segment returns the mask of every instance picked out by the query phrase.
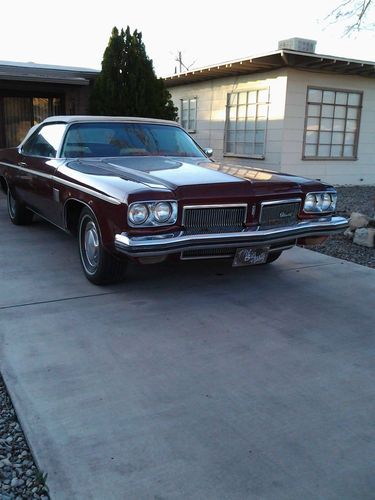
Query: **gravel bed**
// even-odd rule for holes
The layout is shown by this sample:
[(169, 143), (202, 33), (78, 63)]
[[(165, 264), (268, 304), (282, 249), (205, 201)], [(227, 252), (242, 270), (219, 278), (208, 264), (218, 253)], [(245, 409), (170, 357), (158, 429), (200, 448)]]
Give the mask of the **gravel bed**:
[(22, 430), (19, 423), (14, 409), (4, 384), (3, 380), (0, 375), (0, 500), (21, 500), (32, 499), (47, 500), (50, 498), (48, 494), (48, 488), (45, 484), (45, 476), (36, 466)]
[[(375, 248), (369, 248), (357, 245), (341, 234), (328, 238), (324, 244), (309, 247), (309, 249), (328, 255), (352, 262), (375, 269)], [(371, 217), (375, 217), (375, 186), (345, 186), (336, 188), (338, 194), (337, 211), (338, 215), (342, 215), (348, 218), (352, 212), (359, 212)]]

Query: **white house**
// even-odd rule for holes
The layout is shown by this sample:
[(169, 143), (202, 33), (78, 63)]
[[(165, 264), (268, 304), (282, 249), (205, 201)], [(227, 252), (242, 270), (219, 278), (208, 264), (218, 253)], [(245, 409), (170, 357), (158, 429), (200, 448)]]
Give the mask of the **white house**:
[(371, 62), (317, 54), (314, 52), (315, 42), (302, 39), (290, 39), (279, 43), (279, 49), (275, 52), (195, 70), (165, 78), (165, 82), (179, 111), (180, 121), (202, 147), (213, 147), (215, 159), (238, 164), (242, 164), (314, 178), (337, 185), (350, 184), (375, 184), (375, 62)]

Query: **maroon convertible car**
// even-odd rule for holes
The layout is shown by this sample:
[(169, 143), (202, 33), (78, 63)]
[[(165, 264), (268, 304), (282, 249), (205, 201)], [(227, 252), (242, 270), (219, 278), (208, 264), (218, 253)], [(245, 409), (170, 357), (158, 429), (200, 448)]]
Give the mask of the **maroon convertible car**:
[(170, 257), (184, 259), (230, 258), (235, 266), (271, 263), (284, 251), (297, 243), (309, 245), (346, 228), (347, 220), (335, 215), (336, 193), (332, 187), (313, 180), (246, 167), (218, 164), (209, 158), (211, 151), (201, 149), (179, 125), (173, 122), (152, 119), (75, 116), (50, 117), (31, 129), (19, 147), (0, 151), (0, 184), (6, 194), (9, 216), (14, 225), (30, 224), (35, 213), (66, 231), (77, 234), (80, 258), (85, 276), (98, 285), (123, 279), (128, 258), (144, 263), (156, 263)]

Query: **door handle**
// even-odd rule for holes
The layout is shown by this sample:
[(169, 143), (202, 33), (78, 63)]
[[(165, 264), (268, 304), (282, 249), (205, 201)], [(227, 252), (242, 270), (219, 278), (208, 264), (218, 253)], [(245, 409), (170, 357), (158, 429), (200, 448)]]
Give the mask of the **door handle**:
[(19, 163), (18, 161), (18, 166), (23, 167), (27, 167), (27, 163), (22, 161), (20, 161)]

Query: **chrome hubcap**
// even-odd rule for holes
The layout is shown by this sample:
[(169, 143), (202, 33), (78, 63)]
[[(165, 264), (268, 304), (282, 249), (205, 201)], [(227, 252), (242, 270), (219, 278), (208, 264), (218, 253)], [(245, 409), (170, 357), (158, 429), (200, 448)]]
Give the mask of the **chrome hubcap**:
[(86, 225), (84, 239), (84, 244), (85, 252), (88, 263), (91, 267), (95, 269), (98, 265), (99, 259), (99, 239), (97, 230), (95, 224), (91, 221)]

